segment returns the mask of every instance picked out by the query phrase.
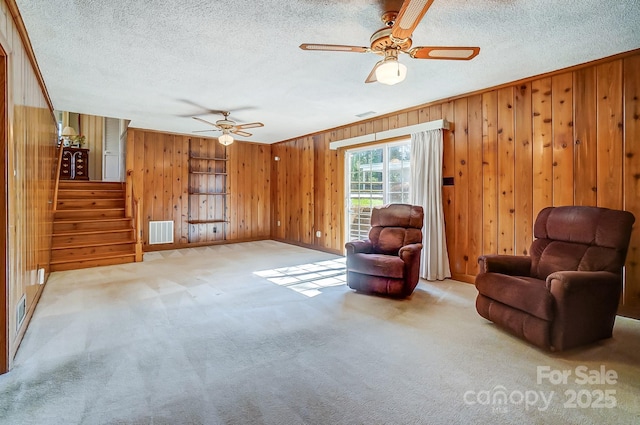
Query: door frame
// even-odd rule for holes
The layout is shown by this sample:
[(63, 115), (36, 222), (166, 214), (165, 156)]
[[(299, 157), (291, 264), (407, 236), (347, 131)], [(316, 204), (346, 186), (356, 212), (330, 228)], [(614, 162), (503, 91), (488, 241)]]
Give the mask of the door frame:
[(0, 47), (0, 161), (2, 164), (2, 169), (0, 173), (0, 192), (2, 196), (0, 203), (0, 290), (4, 296), (0, 304), (0, 374), (8, 372), (9, 368), (9, 299), (8, 268), (9, 264), (7, 256), (8, 252), (7, 246), (8, 242), (8, 190), (7, 186), (8, 182), (8, 147), (7, 116), (8, 112), (7, 55), (1, 44)]

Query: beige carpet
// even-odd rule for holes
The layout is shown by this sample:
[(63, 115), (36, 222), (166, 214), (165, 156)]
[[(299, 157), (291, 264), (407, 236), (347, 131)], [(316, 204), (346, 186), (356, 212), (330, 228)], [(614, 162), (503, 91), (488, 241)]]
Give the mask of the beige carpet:
[[(488, 424), (640, 424), (640, 322), (618, 317), (613, 339), (562, 354), (548, 354), (510, 336), (477, 315), (474, 308), (475, 287), (454, 281), (421, 282), (411, 299), (398, 301), (354, 293), (343, 285), (342, 257), (268, 241), (145, 254), (144, 263), (52, 273), (11, 372), (0, 377), (0, 424)], [(602, 367), (608, 380), (603, 383), (582, 383), (584, 374), (597, 378)], [(565, 382), (555, 380), (564, 370), (570, 373)]]

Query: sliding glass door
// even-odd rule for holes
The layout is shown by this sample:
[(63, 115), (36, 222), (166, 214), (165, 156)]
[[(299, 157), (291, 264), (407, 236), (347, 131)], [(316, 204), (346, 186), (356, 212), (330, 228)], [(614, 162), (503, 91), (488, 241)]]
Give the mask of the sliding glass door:
[(348, 150), (345, 157), (346, 163), (346, 206), (347, 240), (366, 239), (370, 228), (370, 217), (372, 207), (389, 203), (408, 203), (409, 199), (410, 164), (410, 140), (377, 145), (364, 148)]

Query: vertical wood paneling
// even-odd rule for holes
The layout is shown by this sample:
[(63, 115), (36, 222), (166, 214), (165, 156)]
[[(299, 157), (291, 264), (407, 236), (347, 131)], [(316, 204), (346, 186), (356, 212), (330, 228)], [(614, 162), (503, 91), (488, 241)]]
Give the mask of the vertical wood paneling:
[[(43, 288), (37, 284), (37, 269), (44, 268), (48, 277), (51, 244), (53, 184), (57, 156), (56, 143), (57, 126), (46, 95), (43, 91), (15, 25), (3, 2), (1, 6), (5, 13), (1, 14), (0, 31), (2, 36), (0, 42), (0, 82), (1, 86), (0, 102), (2, 111), (0, 129), (2, 140), (3, 186), (6, 192), (3, 202), (6, 236), (3, 240), (6, 262), (3, 266), (2, 299), (0, 326), (2, 326), (0, 341), (0, 374), (10, 368), (15, 354)], [(16, 322), (16, 306), (24, 295), (26, 300), (26, 316), (20, 328)], [(7, 57), (4, 52), (11, 52)]]
[(597, 125), (596, 114), (597, 109), (596, 82), (596, 71), (594, 67), (577, 70), (574, 74), (574, 104), (575, 154), (575, 175), (580, 177), (575, 179), (575, 204), (591, 206), (597, 204), (597, 136), (596, 129)]
[(551, 77), (532, 81), (532, 105), (533, 115), (532, 119), (533, 133), (533, 175), (532, 179), (533, 189), (533, 215), (537, 216), (542, 209), (553, 205), (553, 154), (552, 97), (552, 84)]
[(596, 66), (597, 90), (597, 142), (598, 146), (597, 167), (598, 194), (597, 199), (597, 206), (619, 209), (623, 206), (622, 168), (623, 162), (623, 138), (622, 123), (623, 119), (622, 102), (622, 60), (612, 62)]
[(498, 250), (498, 182), (497, 133), (498, 129), (497, 104), (497, 90), (482, 94), (482, 119), (483, 123), (482, 144), (482, 174), (483, 206), (482, 210), (483, 214), (482, 223), (483, 234), (482, 251), (483, 254), (497, 254)]
[(514, 249), (515, 212), (514, 199), (514, 113), (513, 109), (514, 101), (513, 88), (508, 87), (499, 90), (497, 95), (498, 105), (497, 113), (498, 119), (497, 144), (498, 162), (498, 253), (505, 255), (514, 255)]
[(323, 208), (328, 203), (327, 198), (328, 194), (330, 204), (330, 184), (326, 181), (329, 175), (326, 171), (327, 163), (329, 159), (325, 151), (324, 135), (316, 135), (313, 137), (314, 167), (314, 181), (313, 186), (315, 190), (314, 221), (314, 225), (313, 232), (320, 231), (322, 237), (314, 239), (314, 243), (324, 248), (329, 248), (330, 239), (327, 237), (330, 233), (329, 221), (331, 210)]
[(467, 216), (468, 226), (468, 251), (466, 255), (467, 266), (466, 275), (475, 275), (478, 270), (478, 264), (477, 259), (483, 252), (483, 219), (477, 219), (481, 216), (483, 209), (483, 159), (483, 121), (482, 116), (483, 108), (482, 95), (470, 96), (468, 102), (468, 170), (469, 180), (468, 211), (477, 211), (476, 217), (472, 217), (468, 212), (460, 212)]
[(324, 204), (321, 208), (326, 208), (331, 211), (330, 222), (330, 227), (331, 231), (330, 238), (330, 248), (334, 249), (341, 252), (345, 242), (343, 235), (345, 227), (344, 202), (344, 156), (338, 156), (338, 152), (329, 150), (329, 140), (325, 138), (324, 152), (329, 157), (328, 168), (328, 176), (326, 180), (329, 184), (330, 196), (325, 199), (329, 204)]
[(454, 105), (455, 122), (453, 158), (453, 164), (455, 175), (454, 210), (453, 232), (454, 236), (450, 249), (453, 254), (450, 258), (452, 273), (457, 274), (466, 274), (468, 255), (468, 244), (469, 240), (468, 223), (469, 196), (468, 153), (468, 107), (467, 98), (455, 100)]
[(237, 163), (237, 169), (238, 177), (236, 190), (228, 195), (238, 200), (233, 202), (236, 206), (237, 210), (236, 223), (238, 239), (244, 239), (246, 235), (246, 223), (247, 225), (245, 206), (249, 195), (246, 191), (242, 190), (240, 185), (242, 183), (247, 172), (247, 163), (248, 159), (246, 155), (246, 145), (238, 143), (235, 147), (235, 152), (238, 156)]
[[(454, 185), (459, 177), (455, 175), (455, 133), (456, 128), (454, 102), (446, 102), (440, 105), (435, 105), (430, 108), (430, 116), (433, 120), (438, 119), (445, 119), (453, 123), (453, 131), (443, 131), (443, 177), (454, 177)], [(457, 252), (454, 246), (456, 243), (456, 219), (455, 186), (445, 186), (442, 193), (443, 199), (443, 210), (445, 225), (445, 234), (451, 263), (451, 259), (456, 257)], [(453, 273), (454, 265), (450, 264)], [(466, 125), (463, 125), (463, 132)]]
[(226, 154), (228, 159), (227, 164), (227, 193), (229, 193), (226, 200), (227, 211), (227, 215), (229, 222), (227, 225), (227, 237), (231, 240), (239, 239), (238, 210), (238, 205), (239, 197), (237, 194), (239, 190), (239, 183), (241, 179), (241, 169), (239, 163), (241, 157), (238, 151), (240, 144), (234, 143), (226, 148)]
[(313, 137), (305, 137), (303, 140), (301, 164), (300, 174), (302, 179), (302, 185), (303, 189), (301, 193), (303, 197), (303, 209), (301, 213), (301, 242), (307, 244), (312, 244), (315, 238), (314, 232), (314, 197), (313, 184), (314, 180), (313, 149)]
[[(184, 247), (193, 244), (219, 243), (268, 238), (270, 234), (271, 170), (270, 165), (271, 147), (267, 145), (237, 142), (226, 149), (214, 139), (199, 138), (134, 129), (129, 129), (128, 145), (136, 153), (127, 156), (127, 168), (140, 175), (135, 181), (135, 187), (143, 198), (142, 209), (144, 237), (143, 246), (146, 251), (152, 250)], [(149, 245), (146, 229), (150, 220), (174, 220), (174, 244)], [(228, 155), (228, 161), (200, 160), (191, 160), (191, 169), (220, 173), (226, 168), (227, 175), (217, 174), (189, 174), (190, 164), (189, 156), (212, 158), (224, 158)], [(188, 224), (189, 220), (216, 220), (226, 217), (229, 223)], [(205, 193), (228, 193), (226, 197), (194, 194), (189, 195), (189, 191)]]
[(573, 97), (572, 93), (573, 77), (570, 72), (552, 77), (553, 112), (552, 112), (553, 144), (553, 205), (573, 205), (574, 168), (573, 141)]
[(630, 211), (635, 215), (636, 221), (632, 234), (627, 256), (625, 285), (623, 289), (622, 311), (626, 314), (640, 319), (640, 179), (640, 54), (632, 57), (624, 59), (623, 73), (624, 77), (624, 90), (623, 94), (624, 104), (624, 193), (624, 209)]
[(533, 223), (534, 219), (533, 212), (533, 182), (532, 178), (533, 170), (533, 147), (531, 142), (532, 132), (532, 99), (530, 83), (523, 83), (515, 88), (515, 164), (514, 186), (515, 190), (515, 255), (528, 255), (530, 246), (533, 239)]
[(89, 149), (89, 176), (90, 180), (102, 180), (102, 168), (103, 144), (105, 120), (102, 116), (89, 115), (85, 114), (79, 114), (80, 129), (80, 133), (86, 137), (86, 145), (84, 147)]
[(178, 148), (175, 152), (175, 163), (179, 170), (179, 181), (174, 182), (174, 194), (179, 194), (176, 200), (175, 207), (179, 214), (179, 221), (175, 226), (176, 231), (175, 240), (182, 244), (188, 243), (189, 229), (188, 219), (189, 213), (189, 196), (188, 191), (189, 169), (188, 165), (189, 155), (189, 138), (184, 136), (176, 140)]

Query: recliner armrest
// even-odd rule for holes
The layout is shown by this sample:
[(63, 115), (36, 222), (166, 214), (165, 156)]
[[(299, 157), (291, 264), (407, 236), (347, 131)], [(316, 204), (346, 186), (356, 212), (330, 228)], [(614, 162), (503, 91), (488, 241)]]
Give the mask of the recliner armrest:
[(554, 295), (560, 292), (569, 293), (575, 293), (587, 291), (591, 294), (596, 290), (601, 289), (603, 285), (615, 288), (621, 285), (621, 278), (619, 275), (605, 271), (559, 271), (549, 275), (546, 280), (546, 286)]
[(614, 273), (603, 271), (592, 272), (586, 271), (559, 271), (551, 274), (547, 277), (546, 286), (555, 300), (555, 317), (552, 323), (551, 342), (551, 349), (564, 350), (603, 338), (611, 337), (619, 302), (622, 284), (622, 277)]
[(355, 241), (346, 242), (345, 247), (348, 256), (350, 254), (361, 253), (372, 253), (372, 244), (370, 240), (357, 240)]
[(414, 257), (417, 255), (419, 256), (423, 246), (422, 243), (415, 243), (413, 244), (409, 244), (404, 246), (400, 249), (398, 254), (401, 259), (406, 263), (410, 261)]
[(495, 255), (483, 255), (478, 258), (479, 268), (479, 273), (499, 273), (514, 276), (529, 276), (531, 268), (531, 257), (527, 256)]

